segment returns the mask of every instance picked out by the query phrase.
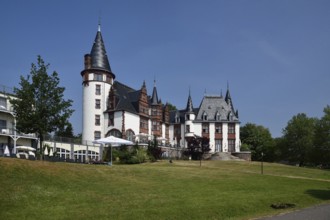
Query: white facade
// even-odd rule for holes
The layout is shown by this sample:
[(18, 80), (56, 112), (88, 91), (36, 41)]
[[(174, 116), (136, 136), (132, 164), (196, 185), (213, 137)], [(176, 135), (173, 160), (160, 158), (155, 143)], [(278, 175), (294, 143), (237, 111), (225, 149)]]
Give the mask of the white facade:
[[(107, 124), (105, 124), (105, 120), (107, 116), (104, 115), (104, 111), (106, 110), (107, 106), (107, 99), (109, 91), (110, 90), (112, 81), (108, 83), (106, 80), (106, 75), (102, 73), (102, 79), (97, 79), (100, 81), (95, 81), (94, 73), (88, 73), (88, 80), (89, 80), (88, 84), (83, 86), (83, 126), (82, 139), (83, 143), (88, 142), (95, 140), (95, 132), (100, 132), (100, 137), (104, 136), (106, 132)], [(99, 117), (99, 119), (96, 118)]]

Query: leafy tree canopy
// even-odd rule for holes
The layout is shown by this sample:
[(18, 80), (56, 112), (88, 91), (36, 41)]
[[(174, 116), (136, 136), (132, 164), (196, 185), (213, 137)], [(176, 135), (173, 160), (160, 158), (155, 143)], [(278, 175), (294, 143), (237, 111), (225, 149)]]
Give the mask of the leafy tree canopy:
[(47, 72), (49, 65), (44, 62), (42, 58), (39, 55), (37, 59), (37, 64), (32, 64), (30, 73), (26, 78), (22, 76), (20, 78), (20, 88), (14, 88), (14, 92), (17, 98), (10, 100), (17, 118), (17, 130), (26, 133), (36, 133), (40, 139), (42, 145), (42, 143), (44, 134), (54, 132), (65, 127), (68, 123), (69, 118), (73, 112), (70, 108), (72, 104), (72, 100), (64, 100), (64, 92), (65, 88), (59, 86), (60, 80), (56, 71), (49, 75)]
[(252, 160), (261, 160), (262, 154), (263, 152), (264, 157), (263, 159), (267, 161), (273, 161), (275, 156), (274, 153), (274, 142), (269, 131), (269, 129), (262, 126), (251, 123), (247, 123), (247, 124), (240, 128), (240, 135), (241, 141), (244, 146), (251, 151), (251, 156)]
[(208, 153), (211, 149), (209, 143), (209, 138), (205, 137), (198, 137), (194, 136), (196, 137), (192, 137), (187, 140), (188, 144), (187, 145), (187, 151), (183, 153), (187, 156), (192, 156), (190, 157), (194, 160), (200, 160), (202, 159), (204, 154)]
[(326, 165), (330, 165), (330, 107), (328, 104), (328, 106), (324, 108), (324, 116), (319, 120), (317, 120), (315, 127), (314, 150), (311, 155), (311, 160), (316, 164)]
[(177, 110), (177, 107), (172, 104), (168, 102), (167, 103), (167, 104), (169, 111)]
[(66, 127), (58, 129), (55, 133), (56, 136), (70, 138), (75, 138), (73, 131), (72, 124), (68, 122), (67, 125), (64, 126)]
[(300, 113), (292, 117), (292, 119), (288, 122), (287, 126), (283, 130), (283, 137), (286, 147), (284, 153), (289, 161), (299, 163), (299, 165), (304, 165), (308, 160), (308, 158), (313, 148), (313, 143), (315, 131), (315, 124), (317, 119), (313, 118), (309, 118), (305, 113)]

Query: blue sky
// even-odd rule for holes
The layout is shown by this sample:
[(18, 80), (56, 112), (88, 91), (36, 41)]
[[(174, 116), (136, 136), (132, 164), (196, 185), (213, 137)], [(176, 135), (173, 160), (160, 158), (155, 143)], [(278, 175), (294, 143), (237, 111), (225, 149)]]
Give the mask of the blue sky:
[(330, 104), (330, 1), (326, 0), (193, 0), (126, 0), (82, 1), (59, 0), (55, 1), (31, 0), (0, 0), (0, 22), (1, 26), (0, 45), (1, 84), (11, 87), (18, 86), (20, 76), (29, 74), (31, 63), (36, 63), (38, 54), (50, 65), (50, 72), (56, 70), (59, 74), (62, 86), (66, 87), (65, 97), (74, 101), (73, 108), (75, 112), (71, 119), (76, 135), (82, 131), (82, 80), (80, 74), (83, 68), (83, 55), (90, 52), (96, 33), (99, 16), (101, 13), (101, 29), (112, 70), (116, 75), (117, 80), (137, 89), (146, 81), (148, 92), (152, 92), (153, 82), (155, 78), (159, 95), (163, 102), (169, 102), (181, 109), (185, 108), (190, 86), (194, 107), (198, 107), (205, 93), (216, 94), (225, 93), (228, 81), (234, 106), (238, 109), (242, 125), (249, 122), (268, 127), (274, 137), (282, 136), (281, 132), (293, 115), (304, 112), (310, 117), (321, 117), (325, 106)]

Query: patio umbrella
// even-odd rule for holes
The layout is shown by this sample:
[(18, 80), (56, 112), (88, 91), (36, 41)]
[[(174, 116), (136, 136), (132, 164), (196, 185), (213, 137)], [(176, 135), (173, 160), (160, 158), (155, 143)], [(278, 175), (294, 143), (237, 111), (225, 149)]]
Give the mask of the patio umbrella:
[(48, 148), (46, 147), (45, 146), (44, 155), (48, 155)]
[(107, 145), (105, 144), (110, 144), (111, 156), (111, 160), (109, 165), (112, 165), (112, 146), (117, 147), (123, 145), (133, 145), (134, 143), (130, 141), (123, 139), (112, 136), (108, 136), (110, 137), (103, 138), (93, 141), (93, 143), (98, 144)]
[(54, 149), (50, 148), (49, 155), (51, 158), (53, 155), (53, 150)]
[(10, 156), (10, 152), (8, 146), (6, 145), (4, 152), (5, 157), (6, 156)]
[(108, 136), (110, 137), (103, 138), (93, 141), (93, 143), (98, 144), (109, 144), (113, 146), (129, 145), (133, 145), (134, 143), (130, 141), (116, 137), (112, 136)]

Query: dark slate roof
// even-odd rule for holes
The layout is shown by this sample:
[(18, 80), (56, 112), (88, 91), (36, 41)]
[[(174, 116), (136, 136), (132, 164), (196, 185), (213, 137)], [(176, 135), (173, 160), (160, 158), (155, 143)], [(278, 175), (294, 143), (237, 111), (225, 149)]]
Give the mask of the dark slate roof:
[(152, 96), (150, 102), (152, 105), (157, 105), (159, 103), (157, 91), (155, 84), (154, 86)]
[(227, 90), (225, 98), (225, 100), (227, 103), (230, 99), (231, 101), (231, 98), (230, 93), (228, 88)]
[[(185, 122), (185, 118), (186, 110), (171, 110), (169, 113), (170, 119), (170, 123), (174, 124), (175, 123), (176, 123), (175, 119), (177, 114), (180, 118), (180, 123), (184, 123)], [(193, 112), (196, 116), (198, 112), (198, 108), (194, 108), (192, 112)]]
[(212, 121), (216, 120), (216, 115), (219, 114), (221, 122), (222, 121), (238, 121), (238, 117), (237, 117), (233, 108), (232, 105), (227, 103), (225, 99), (222, 98), (224, 97), (218, 96), (204, 96), (204, 97), (199, 108), (198, 115), (197, 113), (196, 121), (203, 120), (203, 115), (205, 114), (207, 115), (207, 119), (208, 121)]
[(185, 118), (185, 110), (172, 110), (168, 113), (170, 114), (170, 123), (176, 123), (176, 120), (175, 119), (177, 115), (180, 119), (180, 123), (184, 122)]
[(137, 103), (139, 98), (140, 92), (140, 90), (135, 90), (117, 81), (115, 81), (113, 85), (113, 89), (114, 88), (117, 100), (117, 105), (116, 105), (114, 110), (116, 111), (123, 110), (134, 113), (136, 113), (138, 112), (138, 108)]
[(190, 93), (189, 94), (189, 95), (187, 103), (186, 112), (189, 113), (193, 112), (193, 105)]
[(90, 54), (92, 59), (92, 68), (97, 69), (102, 69), (108, 71), (112, 73), (107, 55), (102, 37), (100, 29), (100, 25), (96, 35), (92, 49)]

